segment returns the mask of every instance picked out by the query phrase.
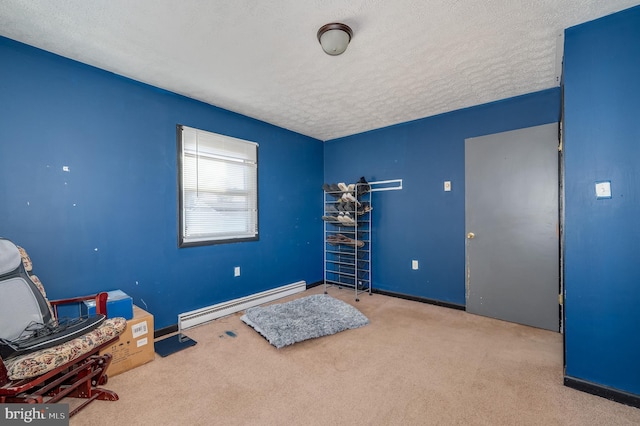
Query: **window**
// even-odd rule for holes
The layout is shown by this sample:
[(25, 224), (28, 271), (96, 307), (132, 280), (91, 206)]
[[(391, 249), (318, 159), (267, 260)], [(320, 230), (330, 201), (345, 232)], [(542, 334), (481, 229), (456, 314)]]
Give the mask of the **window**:
[(178, 151), (179, 205), (179, 247), (258, 239), (257, 196), (257, 152), (258, 144), (230, 137), (179, 125), (177, 129)]

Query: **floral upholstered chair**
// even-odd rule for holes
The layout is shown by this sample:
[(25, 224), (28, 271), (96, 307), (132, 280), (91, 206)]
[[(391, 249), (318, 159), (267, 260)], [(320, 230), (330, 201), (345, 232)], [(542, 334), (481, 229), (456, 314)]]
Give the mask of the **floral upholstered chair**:
[[(97, 328), (57, 345), (0, 360), (0, 403), (55, 403), (65, 397), (75, 397), (88, 399), (70, 413), (70, 417), (95, 399), (116, 401), (119, 397), (115, 393), (98, 387), (107, 383), (106, 371), (111, 361), (111, 355), (107, 353), (100, 355), (100, 351), (117, 341), (119, 336), (126, 329), (126, 320), (122, 318), (111, 318), (103, 321)], [(58, 306), (71, 303), (79, 303), (85, 300), (95, 300), (97, 314), (106, 315), (106, 307), (107, 293), (53, 301), (47, 300), (44, 288), (37, 276), (32, 273), (32, 263), (25, 250), (4, 239), (0, 239), (1, 248), (0, 253), (0, 286), (3, 277), (12, 276), (11, 265), (19, 257), (18, 268), (14, 270), (13, 276), (17, 276), (18, 269), (22, 272), (21, 278), (29, 281), (35, 285), (46, 301), (47, 309), (56, 323)]]

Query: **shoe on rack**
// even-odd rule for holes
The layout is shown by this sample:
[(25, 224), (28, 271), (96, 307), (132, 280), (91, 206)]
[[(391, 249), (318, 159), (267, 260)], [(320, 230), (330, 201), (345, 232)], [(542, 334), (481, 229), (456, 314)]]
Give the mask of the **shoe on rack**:
[(350, 201), (354, 203), (358, 203), (357, 199), (354, 196), (354, 195), (348, 192), (346, 192), (342, 195), (342, 199), (345, 201)]
[(334, 235), (328, 235), (326, 239), (327, 243), (331, 245), (336, 245), (340, 244), (340, 242), (336, 236)]
[(337, 217), (337, 218), (341, 224), (347, 225), (347, 223), (345, 221), (345, 212), (341, 211), (340, 211), (338, 216)]
[(324, 192), (325, 192), (329, 194), (335, 198), (340, 198), (342, 194), (341, 193), (340, 189), (338, 188), (336, 184), (329, 184), (325, 183), (322, 187)]
[(337, 234), (333, 237), (335, 237), (335, 241), (340, 244), (346, 244), (350, 242), (351, 240), (351, 239), (342, 234)]
[(340, 212), (340, 214), (338, 218), (344, 225), (351, 226), (355, 226), (356, 222), (353, 218), (352, 219), (349, 212)]
[(325, 207), (326, 212), (331, 213), (338, 213), (339, 210), (336, 207), (335, 203), (327, 203)]
[(341, 191), (336, 184), (329, 184), (325, 183), (322, 187), (325, 192), (329, 194), (335, 198), (340, 198), (341, 196)]
[(360, 208), (358, 208), (357, 214), (359, 215), (363, 215), (368, 212), (372, 210), (372, 208), (369, 202), (362, 202)]
[(370, 186), (364, 177), (361, 177), (357, 183), (356, 185), (357, 187), (357, 195), (359, 196), (365, 193), (370, 192), (371, 188)]
[(338, 219), (341, 223), (342, 224), (346, 226), (353, 226), (357, 225), (355, 220), (351, 218), (350, 214), (347, 212), (340, 212), (340, 214), (338, 217)]
[(363, 241), (349, 238), (347, 238), (343, 240), (340, 240), (340, 243), (343, 244), (353, 247), (356, 247), (360, 248), (364, 246), (364, 242)]
[(340, 191), (344, 192), (348, 191), (348, 187), (345, 183), (341, 182), (337, 184)]
[(322, 216), (322, 220), (329, 222), (337, 223), (340, 222), (336, 216), (328, 215), (324, 215), (326, 216)]

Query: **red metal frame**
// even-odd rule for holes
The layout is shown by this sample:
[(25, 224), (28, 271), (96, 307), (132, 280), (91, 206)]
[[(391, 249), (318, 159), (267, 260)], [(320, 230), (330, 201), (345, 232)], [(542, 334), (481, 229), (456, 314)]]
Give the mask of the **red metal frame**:
[(66, 304), (77, 303), (84, 301), (91, 300), (95, 300), (96, 304), (96, 314), (102, 314), (106, 315), (106, 305), (108, 297), (108, 293), (102, 292), (94, 295), (83, 296), (71, 298), (53, 300), (49, 302), (54, 310), (54, 315), (58, 318), (58, 306)]

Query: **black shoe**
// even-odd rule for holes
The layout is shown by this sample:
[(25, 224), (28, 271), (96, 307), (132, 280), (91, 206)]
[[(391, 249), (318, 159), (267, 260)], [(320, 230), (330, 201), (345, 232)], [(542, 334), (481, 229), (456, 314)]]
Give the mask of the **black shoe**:
[(360, 207), (359, 207), (357, 212), (359, 216), (360, 215), (363, 215), (368, 212), (372, 210), (372, 208), (369, 202), (362, 202)]
[(361, 177), (357, 183), (356, 188), (357, 186), (357, 195), (359, 196), (368, 192), (371, 190), (370, 186), (364, 177)]
[(327, 213), (332, 213), (330, 214), (337, 213), (338, 213), (339, 210), (336, 208), (336, 204), (334, 203), (327, 203), (325, 209)]
[(342, 194), (341, 193), (340, 189), (338, 188), (336, 184), (330, 184), (324, 183), (322, 187), (325, 192), (331, 195), (335, 198), (340, 198)]

